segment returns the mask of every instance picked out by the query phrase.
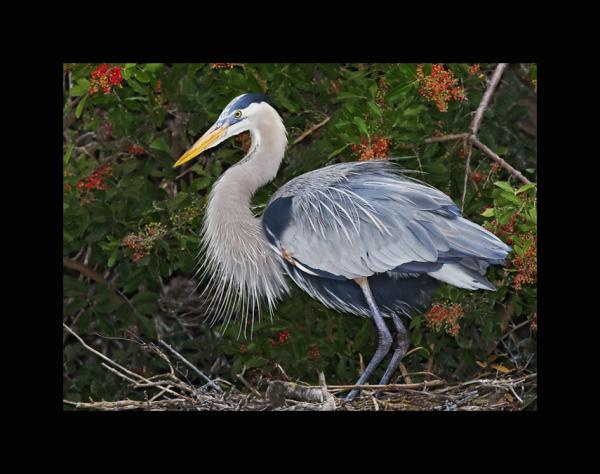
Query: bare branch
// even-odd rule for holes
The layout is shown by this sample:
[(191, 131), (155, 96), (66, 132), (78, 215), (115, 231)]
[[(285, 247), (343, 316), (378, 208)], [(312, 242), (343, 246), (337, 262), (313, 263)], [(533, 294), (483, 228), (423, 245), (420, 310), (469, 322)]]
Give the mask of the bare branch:
[(330, 117), (326, 117), (326, 118), (309, 129), (303, 133), (297, 138), (294, 141), (290, 146), (290, 147), (295, 145), (320, 128), (330, 121)]
[(498, 63), (475, 114), (470, 126), (471, 134), (476, 136), (478, 132), (484, 113), (497, 86), (508, 63)]
[(513, 176), (518, 179), (526, 185), (532, 182), (524, 176), (517, 170), (510, 165), (483, 143), (479, 141), (479, 139), (472, 135), (469, 139), (470, 143), (478, 148), (507, 171)]
[(457, 134), (449, 134), (440, 136), (436, 136), (424, 139), (424, 143), (428, 144), (433, 143), (437, 143), (455, 140), (466, 139), (468, 138), (469, 134), (467, 133), (461, 133)]
[(218, 391), (222, 391), (222, 389), (218, 386), (208, 377), (190, 362), (163, 340), (161, 339), (159, 342), (168, 349), (176, 356), (205, 380), (209, 384)]

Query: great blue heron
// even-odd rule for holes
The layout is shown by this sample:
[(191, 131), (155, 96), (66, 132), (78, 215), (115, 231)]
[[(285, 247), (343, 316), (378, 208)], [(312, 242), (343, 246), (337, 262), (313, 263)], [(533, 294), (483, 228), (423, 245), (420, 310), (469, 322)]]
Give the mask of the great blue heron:
[[(235, 309), (242, 314), (244, 329), (260, 315), (261, 299), (272, 310), (278, 300), (288, 291), (284, 272), (302, 289), (329, 308), (373, 318), (380, 340), (375, 353), (356, 384), (364, 384), (389, 351), (394, 340), (383, 318), (391, 318), (397, 335), (396, 346), (389, 364), (379, 383), (386, 384), (406, 352), (409, 342), (408, 333), (399, 315), (408, 315), (411, 310), (424, 307), (441, 281), (462, 288), (496, 290), (484, 275), (489, 265), (502, 265), (510, 248), (482, 227), (462, 217), (458, 208), (446, 194), (424, 183), (400, 174), (391, 160), (378, 160), (335, 164), (306, 173), (289, 181), (272, 196), (261, 219), (255, 217), (250, 208), (251, 197), (260, 188), (275, 178), (287, 146), (286, 130), (280, 116), (263, 95), (250, 93), (238, 96), (227, 105), (216, 122), (173, 166), (179, 166), (230, 137), (250, 131), (251, 146), (246, 156), (222, 175), (211, 190), (203, 226), (203, 242), (205, 250), (205, 270), (212, 274), (207, 289), (213, 293), (213, 309), (219, 314)], [(346, 399), (351, 401), (358, 392), (355, 388)]]

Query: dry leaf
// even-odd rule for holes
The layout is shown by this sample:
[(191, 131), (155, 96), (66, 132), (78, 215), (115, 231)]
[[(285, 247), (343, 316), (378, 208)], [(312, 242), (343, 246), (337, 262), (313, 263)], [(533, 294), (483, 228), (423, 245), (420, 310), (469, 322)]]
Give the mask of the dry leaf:
[(508, 373), (512, 371), (514, 369), (510, 369), (500, 364), (491, 364), (490, 367), (503, 373)]

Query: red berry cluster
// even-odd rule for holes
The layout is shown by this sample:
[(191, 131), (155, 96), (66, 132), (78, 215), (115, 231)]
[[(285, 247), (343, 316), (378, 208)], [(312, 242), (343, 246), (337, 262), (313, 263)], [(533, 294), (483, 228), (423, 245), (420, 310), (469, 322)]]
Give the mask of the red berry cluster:
[(351, 148), (353, 152), (359, 155), (359, 161), (367, 161), (376, 158), (381, 158), (389, 156), (390, 140), (384, 136), (374, 135), (369, 141), (363, 137), (360, 138), (361, 144), (352, 144)]
[(518, 290), (522, 289), (523, 285), (535, 284), (537, 281), (537, 252), (535, 239), (532, 234), (532, 239), (526, 251), (521, 255), (516, 255), (513, 260), (513, 264), (517, 268), (518, 272), (513, 281), (515, 289)]
[(469, 180), (476, 183), (479, 182), (483, 181), (486, 179), (486, 175), (481, 173), (478, 171), (471, 171), (469, 174)]
[(127, 152), (131, 154), (136, 156), (140, 156), (146, 154), (146, 152), (144, 148), (136, 144), (133, 144), (128, 147)]
[(454, 304), (434, 304), (431, 308), (424, 316), (427, 326), (431, 329), (439, 332), (443, 330), (447, 333), (453, 336), (457, 336), (459, 332), (460, 328), (458, 321), (464, 316), (464, 310), (461, 304), (452, 303)]
[(492, 231), (505, 242), (509, 245), (513, 245), (515, 241), (527, 243), (527, 248), (522, 255), (515, 254), (512, 260), (512, 266), (518, 270), (517, 274), (513, 280), (514, 288), (518, 290), (522, 289), (522, 285), (535, 284), (537, 280), (537, 256), (536, 237), (534, 232), (520, 232), (515, 228), (523, 219), (523, 215), (520, 211), (516, 211), (510, 218), (506, 224), (500, 224), (494, 219), (484, 225), (488, 230)]
[(106, 163), (98, 168), (87, 177), (85, 178), (81, 178), (76, 186), (79, 191), (96, 189), (99, 190), (103, 190), (107, 189), (108, 185), (105, 181), (105, 177), (112, 176), (112, 168), (110, 164)]
[(247, 346), (245, 344), (241, 344), (239, 350), (240, 353), (244, 353), (247, 352)]
[(320, 349), (319, 345), (315, 344), (309, 347), (309, 356), (314, 364), (317, 360), (320, 354)]
[(162, 237), (166, 234), (166, 227), (162, 224), (158, 222), (154, 222), (146, 225), (144, 230), (137, 233), (129, 233), (121, 242), (124, 246), (132, 250), (132, 260), (136, 263), (149, 254), (153, 247), (156, 240)]
[(470, 66), (469, 65), (468, 71), (469, 75), (474, 75), (479, 73), (480, 71), (480, 65), (479, 63), (475, 63)]
[(433, 64), (431, 68), (431, 73), (426, 76), (423, 70), (424, 64), (417, 65), (417, 76), (420, 83), (419, 94), (429, 100), (434, 102), (439, 111), (446, 112), (448, 108), (449, 101), (463, 101), (465, 97), (465, 93), (464, 88), (457, 85), (458, 80), (454, 77), (454, 73), (450, 70), (445, 70), (443, 64)]
[(496, 219), (494, 219), (488, 223), (483, 225), (495, 233), (495, 235), (502, 239), (506, 243), (509, 245), (513, 245), (513, 238), (517, 235), (521, 236), (521, 234), (515, 234), (515, 226), (517, 222), (522, 216), (519, 210), (512, 214), (509, 220), (506, 224), (502, 224), (498, 223)]
[(278, 345), (284, 345), (286, 344), (290, 334), (290, 329), (286, 329), (276, 333), (276, 340), (270, 339), (270, 343), (272, 347), (274, 347)]
[(122, 87), (121, 83), (123, 79), (121, 72), (123, 68), (118, 66), (111, 68), (105, 63), (94, 69), (90, 74), (90, 79), (89, 94), (92, 95), (102, 89), (105, 94), (111, 93), (111, 86), (117, 86)]

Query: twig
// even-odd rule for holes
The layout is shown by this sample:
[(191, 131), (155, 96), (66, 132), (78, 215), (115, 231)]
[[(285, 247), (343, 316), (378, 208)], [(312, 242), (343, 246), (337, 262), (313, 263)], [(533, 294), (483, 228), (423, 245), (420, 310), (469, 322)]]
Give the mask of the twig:
[(407, 370), (405, 365), (401, 362), (399, 364), (399, 368), (404, 380), (407, 384), (413, 384), (412, 379), (409, 374)]
[(259, 398), (264, 398), (257, 389), (250, 384), (243, 376), (243, 372), (245, 371), (245, 367), (244, 366), (244, 370), (241, 374), (236, 374), (236, 376), (253, 394)]
[(477, 109), (474, 117), (470, 125), (471, 135), (476, 136), (477, 135), (484, 113), (497, 86), (508, 63), (498, 63), (485, 92)]
[[(465, 165), (465, 173), (463, 187), (463, 191), (461, 201), (461, 212), (463, 212), (465, 203), (468, 183), (468, 179), (471, 172), (470, 165), (471, 160), (472, 156), (472, 148), (470, 145), (468, 148), (468, 152)], [(466, 145), (466, 140), (465, 143)]]
[(467, 133), (461, 133), (457, 134), (449, 134), (440, 136), (436, 136), (424, 139), (424, 143), (428, 144), (433, 143), (437, 143), (455, 140), (466, 139), (468, 138), (469, 134)]
[(112, 297), (115, 303), (120, 304), (128, 301), (120, 291), (115, 288), (99, 273), (80, 262), (71, 259), (67, 257), (63, 257), (63, 266), (70, 269), (77, 271), (86, 277), (94, 281), (105, 285), (112, 290)]
[(190, 401), (183, 398), (172, 399), (149, 401), (123, 400), (110, 402), (111, 401), (91, 402), (76, 402), (63, 399), (63, 403), (69, 404), (75, 406), (75, 408), (85, 408), (108, 411), (125, 410), (152, 409), (163, 409), (163, 410), (190, 406)]
[(420, 383), (406, 384), (398, 384), (376, 385), (365, 384), (361, 385), (329, 385), (328, 388), (331, 389), (342, 390), (355, 389), (364, 389), (387, 390), (389, 389), (394, 390), (413, 389), (420, 388), (426, 388), (444, 385), (448, 384), (442, 380), (434, 380), (432, 381), (425, 381)]
[(81, 263), (71, 259), (67, 257), (63, 257), (63, 266), (73, 270), (75, 270), (87, 277), (99, 283), (108, 285), (108, 283), (101, 274)]
[[(120, 370), (124, 373), (143, 381), (147, 383), (151, 383), (151, 381), (144, 377), (131, 371), (94, 349), (83, 341), (81, 337), (65, 324), (63, 322), (63, 328), (73, 335), (87, 350), (93, 353)], [(184, 396), (164, 387), (160, 387), (160, 388), (177, 397), (181, 397)]]
[(176, 356), (181, 360), (205, 380), (209, 384), (218, 391), (220, 392), (223, 390), (218, 386), (208, 377), (204, 374), (196, 367), (168, 344), (163, 340), (161, 339), (159, 342), (168, 349)]
[(531, 181), (510, 165), (483, 143), (479, 141), (479, 139), (473, 136), (471, 136), (468, 141), (478, 148), (507, 171), (513, 176), (518, 179), (525, 184), (530, 184)]
[[(496, 67), (480, 103), (477, 108), (469, 127), (470, 133), (451, 134), (435, 137), (426, 138), (423, 142), (427, 144), (444, 142), (455, 140), (464, 140), (465, 142), (475, 146), (494, 161), (499, 164), (510, 174), (526, 184), (531, 182), (518, 171), (501, 158), (488, 147), (479, 141), (477, 136), (485, 111), (489, 105), (491, 98), (499, 83), (503, 73), (507, 66), (507, 63), (498, 63)], [(470, 162), (472, 147), (469, 147), (468, 158), (467, 156), (462, 202), (462, 207), (464, 208), (468, 178), (470, 170)]]
[(297, 138), (294, 141), (290, 146), (290, 147), (295, 145), (320, 128), (330, 121), (330, 117), (328, 115), (326, 118), (309, 129), (303, 133)]

